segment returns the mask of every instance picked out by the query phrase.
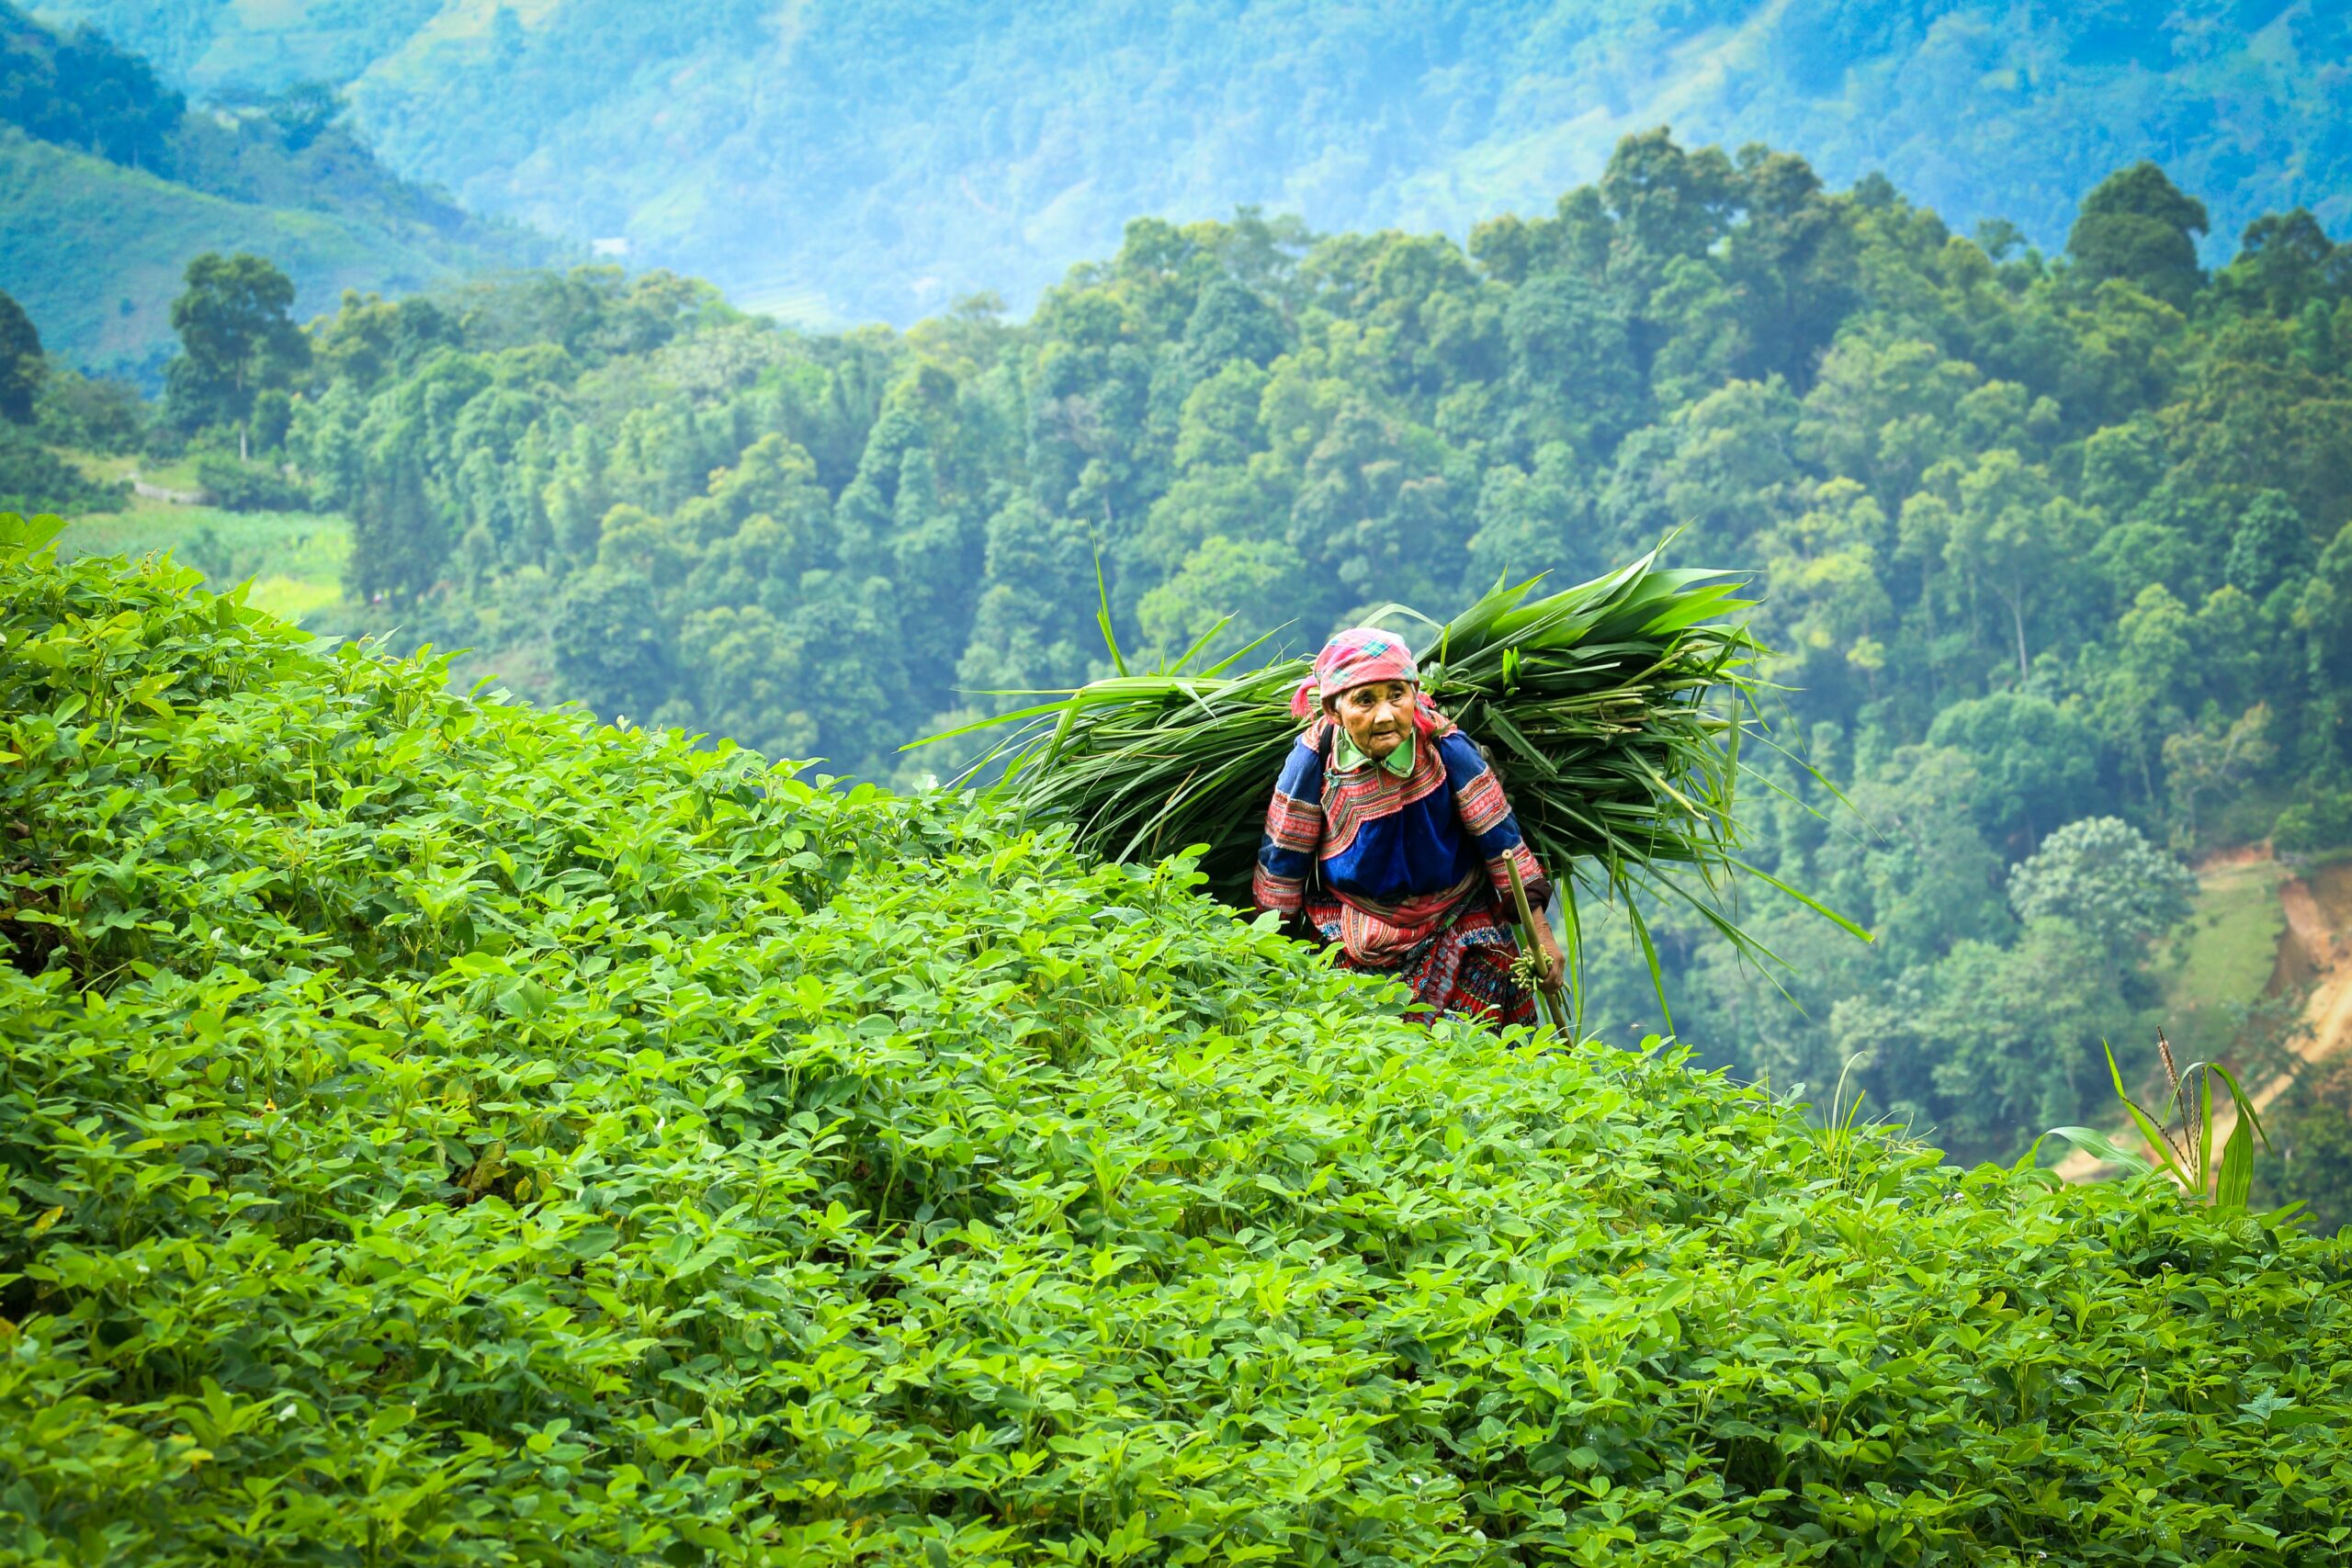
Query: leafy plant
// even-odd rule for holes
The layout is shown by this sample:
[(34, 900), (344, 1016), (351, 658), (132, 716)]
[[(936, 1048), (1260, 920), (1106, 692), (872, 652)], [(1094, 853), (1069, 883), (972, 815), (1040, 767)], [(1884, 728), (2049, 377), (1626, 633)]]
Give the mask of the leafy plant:
[(1817, 1147), (1830, 1162), (1833, 1179), (1842, 1185), (1849, 1173), (1866, 1130), (1860, 1122), (1860, 1111), (1867, 1090), (1858, 1086), (1849, 1095), (1849, 1081), (1855, 1068), (1866, 1059), (1858, 1053), (1843, 1063), (1831, 1100), (1821, 1121), (1811, 1128)]
[(215, 504), (232, 512), (300, 512), (309, 510), (312, 501), (304, 486), (258, 462), (243, 462), (229, 455), (206, 452), (198, 457), (195, 470), (206, 498)]
[[(2116, 1095), (2155, 1161), (2128, 1150), (2097, 1129), (2075, 1125), (2052, 1129), (2052, 1133), (2099, 1158), (2147, 1176), (2159, 1168), (2187, 1193), (2222, 1211), (2244, 1211), (2252, 1184), (2255, 1138), (2270, 1146), (2253, 1100), (2225, 1066), (2201, 1059), (2177, 1070), (2167, 1039), (2158, 1031), (2158, 1051), (2170, 1088), (2168, 1099), (2154, 1116), (2141, 1107), (2127, 1091), (2110, 1047), (2105, 1053)], [(2215, 1114), (2213, 1083), (2217, 1077), (2224, 1085), (2233, 1122), (2217, 1163), (2214, 1157)]]
[(34, 434), (12, 424), (0, 423), (0, 503), (29, 511), (82, 513), (118, 511), (124, 505), (130, 492), (127, 483), (93, 479), (73, 462), (44, 446)]

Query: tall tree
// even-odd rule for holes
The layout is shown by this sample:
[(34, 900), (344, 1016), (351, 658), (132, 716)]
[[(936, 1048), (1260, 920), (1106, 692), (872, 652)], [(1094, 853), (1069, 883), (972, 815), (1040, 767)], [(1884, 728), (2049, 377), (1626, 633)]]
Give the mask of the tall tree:
[(2083, 507), (2053, 493), (2048, 476), (2007, 448), (1988, 452), (1960, 481), (1961, 503), (1946, 549), (1947, 562), (1956, 570), (1989, 588), (2009, 610), (2020, 681), (2030, 673), (2028, 604), (2050, 590), (2053, 575), (2071, 563), (2086, 545), (2093, 520)]
[(13, 297), (0, 291), (0, 417), (18, 425), (30, 424), (34, 419), (34, 399), (47, 370), (41, 342), (33, 322)]
[(309, 359), (309, 341), (289, 318), (296, 289), (290, 279), (267, 260), (244, 253), (227, 257), (209, 252), (191, 262), (186, 273), (186, 289), (172, 304), (171, 320), (184, 350), (167, 367), (167, 399), (176, 423), (189, 430), (215, 424), (234, 424), (238, 428), (241, 456), (249, 456), (249, 424), (256, 394), (265, 389), (286, 386)]
[(2194, 237), (2208, 231), (2209, 220), (2204, 204), (2180, 191), (2154, 162), (2143, 162), (2109, 176), (2086, 197), (2068, 239), (2068, 252), (2085, 276), (2096, 281), (2120, 277), (2183, 310), (2202, 282)]

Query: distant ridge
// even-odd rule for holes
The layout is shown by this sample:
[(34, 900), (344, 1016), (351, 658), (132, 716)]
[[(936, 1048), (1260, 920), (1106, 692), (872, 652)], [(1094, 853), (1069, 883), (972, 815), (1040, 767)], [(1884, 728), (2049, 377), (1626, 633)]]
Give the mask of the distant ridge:
[(389, 171), (345, 124), (333, 91), (314, 85), (232, 103), (196, 106), (160, 81), (144, 60), (85, 28), (54, 29), (0, 2), (0, 285), (29, 311), (51, 352), (82, 367), (155, 385), (173, 342), (167, 311), (188, 261), (209, 250), (265, 254), (296, 280), (298, 315), (330, 310), (345, 289), (401, 293), (467, 274), (562, 262), (576, 249), (508, 220), (486, 220)]
[(918, 6), (904, 0), (821, 0), (763, 6), (653, 6), (628, 0), (417, 0), (357, 8), (335, 0), (164, 7), (148, 0), (50, 0), (48, 14), (96, 23), (153, 57), (171, 82), (198, 96), (274, 92), (314, 77), (346, 85), (359, 122), (401, 174), (444, 185), (465, 202), (582, 239), (628, 236), (632, 261), (707, 276), (739, 299), (820, 293), (832, 320), (910, 321), (984, 288), (1023, 308), (1074, 262), (1112, 250), (1130, 216), (1219, 217), (1246, 203), (1300, 215), (1317, 231), (1465, 231), (1496, 210), (1547, 210), (1558, 192), (1595, 177), (1621, 136), (1669, 122), (1683, 144), (1764, 142), (1802, 154), (1834, 186), (1876, 172), (1963, 230), (1997, 216), (2047, 251), (2062, 244), (2079, 195), (2113, 169), (2153, 157), (2212, 211), (2204, 259), (2224, 261), (2251, 218), (2306, 206), (2334, 232), (2352, 220), (2352, 19), (2332, 0), (2243, 0), (2223, 7), (2133, 0), (2063, 6), (2007, 0), (1557, 0), (1339, 7), (1300, 0), (1202, 0), (1177, 6)]

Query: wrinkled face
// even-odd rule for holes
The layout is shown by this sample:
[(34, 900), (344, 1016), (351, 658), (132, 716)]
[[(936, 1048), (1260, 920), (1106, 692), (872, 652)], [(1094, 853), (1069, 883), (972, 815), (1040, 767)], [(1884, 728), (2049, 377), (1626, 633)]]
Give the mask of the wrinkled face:
[(1400, 745), (1410, 731), (1414, 708), (1414, 685), (1403, 681), (1392, 680), (1351, 687), (1326, 704), (1328, 708), (1343, 726), (1353, 746), (1375, 761), (1385, 758)]

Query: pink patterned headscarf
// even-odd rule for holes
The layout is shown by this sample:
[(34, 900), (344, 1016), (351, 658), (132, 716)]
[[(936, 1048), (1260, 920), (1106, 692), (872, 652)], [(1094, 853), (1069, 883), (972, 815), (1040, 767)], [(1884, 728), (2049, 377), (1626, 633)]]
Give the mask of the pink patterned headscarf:
[(1358, 626), (1335, 633), (1315, 660), (1312, 675), (1298, 684), (1290, 702), (1293, 716), (1305, 718), (1315, 713), (1321, 703), (1356, 686), (1393, 680), (1418, 685), (1418, 668), (1409, 648), (1393, 634), (1374, 628)]

